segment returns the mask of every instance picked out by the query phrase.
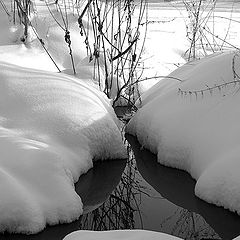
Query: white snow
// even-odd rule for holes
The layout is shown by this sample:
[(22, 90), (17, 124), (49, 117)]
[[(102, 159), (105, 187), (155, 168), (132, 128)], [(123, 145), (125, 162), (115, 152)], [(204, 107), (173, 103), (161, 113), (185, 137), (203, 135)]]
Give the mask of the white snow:
[(0, 203), (0, 231), (28, 233), (35, 233), (41, 230), (48, 224), (54, 224), (73, 221), (79, 217), (82, 212), (82, 203), (80, 198), (74, 190), (74, 184), (78, 179), (80, 175), (88, 171), (92, 167), (93, 159), (123, 158), (126, 156), (117, 120), (108, 99), (100, 92), (80, 81), (63, 74), (44, 72), (36, 70), (31, 70), (0, 62), (0, 156), (0, 190), (1, 194)]
[[(208, 202), (227, 208), (240, 214), (240, 178), (239, 171), (240, 165), (239, 154), (240, 156), (239, 140), (240, 130), (239, 126), (240, 118), (239, 103), (240, 99), (239, 90), (240, 85), (239, 78), (234, 79), (233, 68), (239, 76), (240, 75), (239, 66), (240, 62), (240, 58), (237, 52), (228, 52), (220, 54), (216, 54), (201, 60), (187, 64), (174, 71), (170, 76), (183, 80), (182, 81), (166, 78), (154, 86), (143, 95), (142, 106), (136, 114), (131, 120), (126, 130), (130, 133), (136, 135), (142, 145), (158, 155), (158, 159), (159, 163), (188, 171), (196, 181), (195, 194), (202, 199)], [(224, 87), (217, 87), (211, 91), (206, 89), (236, 80), (237, 81), (237, 83), (229, 84)], [(200, 92), (205, 89), (206, 91)]]
[(156, 232), (144, 230), (124, 230), (104, 231), (95, 231), (79, 230), (81, 231), (77, 231), (73, 232), (65, 237), (64, 240), (77, 240), (81, 239), (88, 240), (96, 240), (94, 239), (101, 240), (117, 240), (119, 239), (124, 240), (147, 240), (145, 239), (152, 240), (176, 240), (180, 239), (180, 238), (163, 233)]

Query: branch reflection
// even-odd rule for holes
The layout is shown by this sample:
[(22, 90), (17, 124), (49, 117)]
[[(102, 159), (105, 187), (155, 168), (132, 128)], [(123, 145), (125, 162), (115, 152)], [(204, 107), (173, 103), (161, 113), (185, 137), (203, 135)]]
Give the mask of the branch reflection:
[(236, 214), (217, 206), (205, 202), (201, 200), (194, 195), (195, 180), (192, 179), (189, 174), (183, 171), (163, 166), (157, 162), (157, 156), (144, 149), (142, 149), (136, 138), (130, 135), (126, 135), (127, 140), (130, 142), (135, 155), (138, 168), (143, 177), (159, 194), (170, 202), (176, 205), (176, 210), (171, 216), (166, 216), (165, 220), (160, 223), (159, 231), (165, 231), (171, 234), (187, 239), (232, 239), (240, 234), (240, 217)]
[[(135, 221), (137, 217), (140, 221), (142, 223), (141, 211), (140, 210), (139, 205), (141, 201), (141, 195), (144, 190), (139, 181), (139, 173), (136, 167), (136, 164), (134, 156), (129, 144), (125, 144), (128, 150), (129, 157), (127, 161), (125, 169), (121, 177), (120, 182), (110, 195), (108, 199), (98, 208), (91, 212), (82, 216), (81, 221), (80, 229), (88, 229), (100, 231), (108, 230), (123, 229), (135, 229)], [(144, 226), (141, 223), (141, 228)]]

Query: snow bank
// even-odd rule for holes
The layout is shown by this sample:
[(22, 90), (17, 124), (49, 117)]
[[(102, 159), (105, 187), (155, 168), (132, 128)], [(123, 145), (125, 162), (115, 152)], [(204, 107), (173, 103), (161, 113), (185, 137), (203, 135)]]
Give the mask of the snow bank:
[(74, 190), (74, 184), (80, 176), (93, 166), (92, 159), (125, 158), (125, 151), (118, 126), (118, 121), (109, 102), (103, 94), (80, 81), (65, 75), (26, 69), (0, 62), (0, 156), (0, 190), (1, 194), (0, 203), (0, 231), (28, 233), (35, 233), (41, 230), (48, 224), (55, 224), (74, 221), (82, 214), (82, 203), (80, 198)]
[(143, 230), (124, 230), (104, 231), (93, 231), (79, 230), (81, 231), (76, 231), (68, 235), (63, 239), (66, 240), (77, 240), (81, 239), (88, 240), (96, 240), (94, 239), (103, 240), (109, 240), (107, 239), (114, 240), (120, 239), (123, 240), (146, 240), (144, 239), (153, 240), (175, 240), (180, 239), (180, 238), (163, 233), (156, 232)]
[[(240, 214), (240, 177), (239, 173), (240, 163), (239, 157), (240, 153), (240, 130), (239, 126), (240, 118), (239, 103), (240, 99), (239, 90), (239, 72), (240, 57), (234, 52), (229, 52), (220, 54), (213, 55), (199, 61), (187, 64), (173, 72), (169, 77), (161, 81), (144, 94), (142, 102), (143, 107), (139, 110), (130, 122), (126, 130), (130, 133), (136, 135), (142, 145), (158, 155), (158, 159), (159, 163), (188, 171), (197, 181), (195, 188), (195, 194), (202, 199), (208, 202), (227, 208)], [(177, 77), (179, 80), (172, 79)]]

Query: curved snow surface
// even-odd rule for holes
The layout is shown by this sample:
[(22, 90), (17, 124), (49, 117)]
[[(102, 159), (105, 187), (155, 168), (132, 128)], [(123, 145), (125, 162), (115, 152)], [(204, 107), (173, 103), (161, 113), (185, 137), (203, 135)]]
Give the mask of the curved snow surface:
[(74, 190), (74, 184), (80, 176), (93, 166), (92, 159), (126, 158), (125, 151), (118, 126), (118, 121), (108, 100), (102, 93), (77, 80), (63, 74), (57, 74), (26, 69), (0, 62), (0, 176), (0, 231), (28, 233), (35, 233), (41, 230), (48, 224), (55, 224), (74, 221), (82, 214), (82, 203), (80, 198)]
[(187, 64), (173, 72), (170, 76), (182, 80), (181, 82), (172, 78), (166, 78), (154, 86), (143, 95), (142, 107), (131, 120), (127, 127), (126, 131), (136, 136), (142, 145), (158, 155), (158, 160), (161, 164), (181, 169), (188, 171), (197, 182), (195, 188), (195, 194), (200, 198), (206, 201), (231, 210), (240, 214), (240, 176), (239, 172), (240, 166), (240, 110), (239, 106), (240, 98), (240, 67), (240, 56), (235, 52), (228, 52), (210, 56), (198, 61)]
[(143, 230), (123, 230), (103, 231), (95, 231), (79, 230), (81, 231), (77, 231), (73, 232), (65, 237), (64, 240), (78, 240), (82, 239), (87, 240), (96, 240), (94, 239), (101, 240), (147, 240), (145, 239), (152, 240), (180, 240), (180, 238), (163, 233), (156, 232)]

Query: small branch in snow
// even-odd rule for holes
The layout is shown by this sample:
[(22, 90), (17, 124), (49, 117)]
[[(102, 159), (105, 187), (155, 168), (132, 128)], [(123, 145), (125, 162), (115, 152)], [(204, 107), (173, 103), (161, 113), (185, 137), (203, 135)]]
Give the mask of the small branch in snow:
[(237, 72), (235, 67), (236, 65), (236, 58), (239, 57), (238, 53), (234, 54), (234, 55), (232, 59), (232, 67), (233, 77), (233, 81), (226, 82), (223, 80), (224, 82), (220, 84), (216, 84), (212, 87), (211, 87), (206, 84), (206, 88), (199, 90), (190, 90), (192, 91), (187, 90), (183, 90), (180, 88), (178, 88), (178, 94), (182, 95), (180, 96), (195, 95), (196, 99), (199, 94), (203, 97), (205, 92), (209, 92), (211, 96), (216, 88), (220, 93), (222, 89), (225, 88), (230, 85), (233, 85), (233, 87), (239, 86), (237, 93), (240, 89), (240, 76)]
[(80, 26), (84, 25), (82, 23), (82, 19), (84, 15), (88, 9), (93, 0), (88, 0), (88, 2), (85, 7), (78, 19), (79, 26)]
[(142, 26), (146, 24), (158, 24), (163, 23), (161, 24), (172, 22), (177, 19), (176, 18), (176, 17), (173, 18), (169, 20), (165, 20), (153, 21), (147, 21), (140, 24)]
[(6, 5), (5, 4), (2, 0), (0, 0), (0, 3), (5, 12), (8, 16), (9, 17), (11, 17), (11, 15), (8, 10)]
[(202, 28), (208, 33), (215, 37), (215, 38), (220, 40), (230, 46), (236, 49), (236, 50), (240, 50), (240, 49), (229, 42), (221, 38), (217, 35), (214, 34), (205, 27)]
[(61, 72), (61, 71), (56, 62), (51, 55), (45, 46), (44, 42), (39, 36), (37, 32), (33, 26), (32, 25), (31, 21), (29, 19), (29, 24), (32, 28), (33, 31), (41, 45), (51, 60), (59, 72)]
[(238, 54), (235, 54), (232, 60), (232, 66), (233, 76), (236, 81), (236, 79), (237, 77), (240, 81), (240, 77), (236, 71), (235, 66), (236, 64), (235, 63), (236, 57), (240, 57), (239, 56)]
[(130, 44), (123, 52), (121, 52), (111, 59), (112, 62), (119, 58), (120, 58), (127, 53), (128, 53), (134, 44), (138, 39), (138, 37), (136, 37)]
[(163, 76), (159, 75), (157, 76), (147, 78), (146, 76), (146, 78), (137, 80), (137, 81), (130, 84), (127, 86), (129, 87), (138, 83), (141, 82), (153, 79), (162, 78), (176, 80), (182, 82), (184, 82), (184, 80), (174, 77), (168, 76)]

